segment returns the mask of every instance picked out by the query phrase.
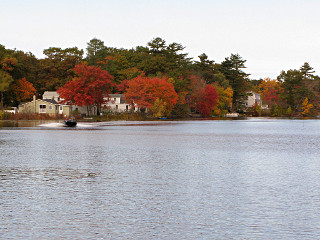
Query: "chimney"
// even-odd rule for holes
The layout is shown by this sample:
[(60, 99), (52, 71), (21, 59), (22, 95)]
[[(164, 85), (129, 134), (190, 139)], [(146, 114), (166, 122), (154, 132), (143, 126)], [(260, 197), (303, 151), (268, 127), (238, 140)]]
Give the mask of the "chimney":
[(35, 114), (36, 112), (36, 96), (34, 94), (33, 98), (34, 112)]

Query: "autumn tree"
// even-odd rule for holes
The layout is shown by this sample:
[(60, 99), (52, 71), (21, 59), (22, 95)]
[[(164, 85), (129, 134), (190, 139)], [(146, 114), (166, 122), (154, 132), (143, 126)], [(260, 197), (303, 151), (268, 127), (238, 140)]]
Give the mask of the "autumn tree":
[(15, 57), (8, 56), (4, 58), (0, 63), (2, 67), (3, 70), (6, 71), (12, 71), (16, 65), (17, 65), (18, 61)]
[(201, 115), (206, 117), (210, 116), (211, 113), (215, 106), (218, 101), (219, 97), (217, 92), (215, 88), (214, 87), (210, 85), (206, 85), (202, 94), (202, 95), (195, 104), (196, 111), (197, 109)]
[(204, 91), (205, 85), (206, 87), (206, 81), (205, 83), (204, 79), (199, 76), (195, 75), (190, 75), (187, 77), (188, 81), (188, 85), (186, 89), (187, 91), (186, 99), (186, 103), (190, 109), (191, 112), (195, 112), (196, 110), (195, 105), (196, 107), (196, 102), (201, 98)]
[(27, 81), (26, 78), (21, 78), (23, 79), (19, 79), (15, 85), (13, 86), (14, 90), (14, 93), (18, 102), (20, 102), (28, 100), (36, 93), (36, 89), (34, 88), (33, 84)]
[(224, 117), (231, 109), (232, 107), (232, 103), (233, 91), (231, 87), (224, 88), (220, 86), (217, 84), (213, 84), (213, 85), (218, 93), (219, 97), (218, 101), (214, 109), (214, 114), (218, 116)]
[(94, 105), (98, 108), (98, 115), (101, 110), (101, 105), (106, 102), (105, 98), (111, 91), (114, 85), (113, 81), (113, 77), (106, 71), (101, 69), (100, 67), (90, 66), (84, 63), (75, 66), (74, 70), (76, 75), (77, 76), (67, 83), (62, 87), (59, 88), (57, 92), (61, 95), (59, 96), (64, 99), (63, 102), (69, 104), (81, 106), (87, 106), (88, 115), (90, 115), (91, 106)]
[(302, 103), (302, 115), (305, 116), (309, 115), (310, 113), (311, 108), (312, 110), (313, 104), (309, 103), (309, 102), (308, 98), (305, 98)]
[(261, 95), (263, 102), (271, 106), (274, 104), (278, 104), (280, 99), (279, 100), (281, 92), (282, 94), (282, 89), (281, 82), (280, 82), (277, 80), (276, 79), (272, 80), (269, 78), (264, 78), (266, 79), (262, 80), (258, 87), (259, 91), (258, 91)]
[(188, 78), (190, 79), (189, 89), (189, 93), (186, 97), (186, 102), (189, 106), (191, 110), (191, 112), (194, 112), (199, 113), (204, 116), (209, 116), (211, 112), (214, 108), (218, 100), (218, 94), (215, 88), (215, 87), (212, 86), (206, 83), (204, 79), (198, 76), (194, 75), (190, 75)]
[(174, 89), (174, 86), (169, 82), (167, 78), (156, 78), (158, 77), (151, 78), (139, 76), (128, 81), (128, 86), (127, 91), (125, 94), (127, 100), (133, 104), (136, 104), (141, 110), (145, 109), (149, 109), (150, 113), (155, 117), (164, 116), (169, 116), (173, 108), (177, 101), (178, 96)]

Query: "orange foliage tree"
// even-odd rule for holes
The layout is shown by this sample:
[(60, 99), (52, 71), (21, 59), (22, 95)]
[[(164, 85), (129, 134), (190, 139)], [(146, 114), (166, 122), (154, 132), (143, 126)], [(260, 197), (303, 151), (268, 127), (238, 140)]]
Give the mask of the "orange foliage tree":
[(306, 97), (303, 101), (302, 106), (302, 115), (305, 116), (309, 115), (310, 113), (311, 108), (313, 108), (313, 104), (309, 103), (309, 99), (307, 98)]
[(32, 96), (36, 93), (36, 89), (34, 88), (33, 84), (27, 81), (26, 78), (21, 78), (23, 79), (19, 79), (15, 85), (14, 84), (13, 90), (16, 97), (17, 101), (22, 102), (20, 101), (25, 101), (31, 99)]
[(132, 103), (136, 104), (141, 110), (148, 108), (151, 112), (153, 116), (157, 117), (164, 116), (168, 116), (177, 102), (178, 96), (176, 92), (172, 83), (168, 82), (168, 78), (159, 78), (157, 77), (151, 78), (139, 76), (128, 81), (128, 86), (127, 91), (125, 94), (127, 100)]
[(12, 71), (16, 65), (17, 65), (18, 61), (16, 58), (7, 56), (7, 57), (4, 58), (0, 63), (2, 67), (3, 70), (6, 71)]
[(281, 83), (277, 80), (271, 80), (270, 78), (266, 78), (260, 83), (259, 88), (260, 89), (259, 93), (261, 93), (262, 99), (265, 103), (269, 105), (278, 104), (280, 94), (282, 90)]
[(88, 66), (84, 63), (75, 66), (74, 70), (77, 76), (67, 83), (62, 87), (60, 87), (57, 91), (64, 100), (62, 102), (75, 105), (82, 106), (87, 106), (88, 114), (90, 116), (91, 105), (95, 105), (97, 108), (99, 113), (101, 109), (101, 105), (106, 102), (105, 98), (111, 91), (114, 85), (113, 78), (107, 71), (103, 70), (99, 67), (92, 66)]

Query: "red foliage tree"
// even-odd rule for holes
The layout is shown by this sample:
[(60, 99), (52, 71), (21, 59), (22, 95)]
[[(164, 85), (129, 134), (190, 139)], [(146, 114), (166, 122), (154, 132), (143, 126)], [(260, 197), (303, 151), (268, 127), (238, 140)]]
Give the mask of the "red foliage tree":
[(114, 85), (113, 78), (107, 71), (103, 70), (99, 67), (92, 66), (88, 66), (84, 63), (75, 66), (74, 70), (77, 76), (67, 83), (62, 87), (60, 87), (57, 91), (64, 100), (62, 101), (63, 103), (72, 104), (80, 106), (88, 106), (88, 115), (89, 113), (89, 106), (93, 105), (97, 106), (98, 114), (101, 109), (101, 104), (107, 101), (103, 98), (110, 93), (112, 88)]
[(128, 81), (128, 86), (127, 91), (125, 94), (127, 100), (138, 105), (138, 107), (143, 109), (150, 108), (154, 105), (156, 101), (164, 104), (167, 110), (167, 113), (171, 111), (178, 100), (178, 96), (174, 89), (173, 84), (167, 81), (169, 79), (154, 77), (156, 78), (151, 78), (139, 76)]
[(279, 100), (280, 93), (281, 93), (283, 89), (280, 82), (276, 80), (272, 80), (269, 78), (265, 78), (261, 83), (259, 86), (260, 92), (262, 96), (262, 100), (267, 104), (272, 106), (274, 104), (278, 104)]
[(123, 93), (127, 91), (126, 90), (128, 87), (128, 80), (123, 80), (121, 83), (116, 85), (116, 89), (119, 93)]
[(211, 111), (212, 111), (217, 103), (219, 98), (218, 94), (216, 90), (213, 86), (207, 84), (202, 93), (202, 97), (198, 98), (198, 100), (195, 104), (195, 108), (199, 111), (201, 115), (206, 116), (210, 116)]
[(21, 78), (23, 79), (18, 80), (16, 84), (14, 85), (13, 89), (14, 93), (16, 96), (17, 101), (25, 101), (29, 99), (36, 93), (36, 89), (34, 88), (33, 84), (27, 81), (26, 78)]
[(186, 97), (186, 101), (190, 107), (195, 109), (196, 105), (197, 102), (203, 97), (204, 91), (206, 84), (204, 80), (200, 77), (195, 75), (191, 75), (189, 76), (188, 77), (189, 83), (189, 87), (188, 85), (189, 92), (187, 96)]

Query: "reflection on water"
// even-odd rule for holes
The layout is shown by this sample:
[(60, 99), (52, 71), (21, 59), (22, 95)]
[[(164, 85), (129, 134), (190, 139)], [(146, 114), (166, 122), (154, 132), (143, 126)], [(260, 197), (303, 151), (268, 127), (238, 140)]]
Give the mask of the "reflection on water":
[(245, 121), (122, 122), (94, 123), (81, 123), (75, 128), (63, 128), (59, 122), (43, 122), (31, 127), (0, 127), (0, 212), (0, 239), (7, 239), (276, 239), (320, 239), (320, 183), (319, 146), (320, 122), (315, 120), (305, 121), (293, 120), (250, 119)]

